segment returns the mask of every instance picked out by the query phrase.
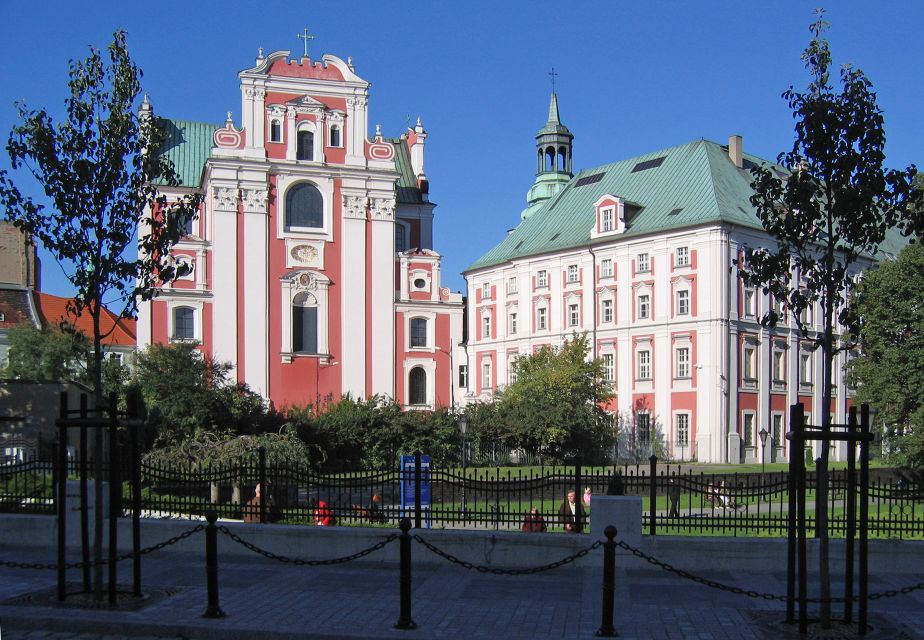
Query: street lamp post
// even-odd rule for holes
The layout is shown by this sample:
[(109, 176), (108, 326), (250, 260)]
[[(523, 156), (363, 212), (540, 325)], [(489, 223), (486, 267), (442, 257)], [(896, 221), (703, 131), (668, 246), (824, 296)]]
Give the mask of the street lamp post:
[(759, 435), (761, 443), (762, 453), (762, 475), (765, 471), (766, 451), (766, 443), (769, 432), (764, 428), (760, 428)]
[(463, 413), (458, 418), (458, 424), (462, 438), (462, 476), (461, 501), (460, 512), (464, 519), (467, 514), (466, 489), (466, 440), (465, 438), (468, 426), (468, 417)]

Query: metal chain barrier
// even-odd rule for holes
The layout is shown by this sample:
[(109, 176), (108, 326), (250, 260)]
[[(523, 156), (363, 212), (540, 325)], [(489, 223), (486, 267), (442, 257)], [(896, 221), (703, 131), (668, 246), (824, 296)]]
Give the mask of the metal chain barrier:
[[(705, 586), (738, 595), (744, 595), (751, 598), (787, 602), (787, 596), (768, 593), (762, 593), (724, 584), (698, 576), (672, 566), (649, 555), (621, 540), (617, 545), (623, 549), (659, 568)], [(866, 595), (869, 601), (909, 594), (918, 590), (924, 590), (924, 582), (898, 589), (892, 589)], [(805, 602), (817, 604), (823, 602), (836, 603), (845, 603), (845, 597), (833, 597), (828, 599), (816, 598), (807, 598)], [(853, 597), (851, 601), (858, 602), (859, 598)]]
[(290, 558), (262, 549), (238, 536), (225, 526), (223, 525), (216, 528), (221, 532), (229, 537), (235, 542), (256, 553), (269, 559), (298, 566), (326, 566), (346, 563), (369, 555), (380, 550), (398, 538), (398, 534), (391, 534), (380, 542), (366, 549), (345, 557), (322, 560), (309, 560), (298, 558)]
[(521, 569), (508, 569), (478, 565), (460, 559), (442, 550), (415, 534), (412, 538), (435, 554), (454, 564), (461, 566), (466, 569), (472, 569), (482, 573), (489, 573), (495, 575), (502, 575), (513, 576), (534, 574), (554, 569), (573, 562), (588, 555), (591, 551), (603, 545), (603, 541), (598, 541), (570, 556), (549, 564), (531, 568)]
[[(174, 537), (146, 548), (140, 549), (137, 553), (131, 552), (120, 555), (116, 557), (115, 561), (118, 562), (139, 556), (149, 554), (179, 542), (205, 529), (205, 526), (200, 524)], [(49, 570), (57, 570), (60, 566), (56, 563), (20, 563), (0, 560), (0, 566), (11, 568), (26, 569)], [(86, 566), (105, 565), (109, 564), (109, 558), (104, 558), (98, 563), (93, 561), (86, 563), (82, 562), (66, 563), (64, 569), (80, 569)]]

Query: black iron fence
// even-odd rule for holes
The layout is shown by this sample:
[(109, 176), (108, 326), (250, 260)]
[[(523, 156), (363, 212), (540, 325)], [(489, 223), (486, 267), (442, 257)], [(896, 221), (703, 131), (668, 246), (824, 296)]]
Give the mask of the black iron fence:
[[(585, 523), (593, 518), (593, 497), (613, 493), (642, 497), (644, 533), (673, 535), (786, 536), (789, 486), (786, 473), (704, 473), (656, 463), (652, 465), (626, 465), (587, 468), (555, 467), (472, 469), (430, 469), (422, 472), (421, 524), (432, 527), (520, 530), (526, 522), (534, 530), (563, 531), (563, 519), (559, 514), (568, 492), (576, 490), (576, 502), (583, 503), (586, 489), (590, 489)], [(143, 518), (203, 519), (207, 511), (215, 510), (220, 518), (313, 525), (395, 526), (402, 517), (414, 517), (413, 470), (390, 470), (321, 474), (291, 463), (263, 460), (256, 456), (222, 464), (179, 467), (141, 465), (141, 506)], [(889, 470), (875, 470), (870, 487), (869, 533), (876, 538), (924, 538), (924, 487), (898, 478)], [(44, 460), (31, 460), (0, 466), (0, 512), (55, 514), (54, 464)], [(845, 535), (847, 470), (830, 471), (830, 534)], [(814, 527), (814, 498), (818, 475), (807, 473), (807, 506), (809, 531)], [(123, 483), (122, 495), (126, 513), (132, 497), (130, 483)], [(81, 464), (71, 460), (68, 471), (69, 478), (77, 479)], [(257, 484), (265, 486), (262, 499), (254, 497)]]

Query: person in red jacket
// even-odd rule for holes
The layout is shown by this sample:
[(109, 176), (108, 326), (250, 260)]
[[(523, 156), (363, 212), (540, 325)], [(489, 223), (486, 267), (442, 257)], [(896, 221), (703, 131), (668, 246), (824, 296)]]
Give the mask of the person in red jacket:
[(335, 516), (326, 501), (320, 500), (314, 512), (314, 518), (316, 526), (334, 526), (336, 522)]
[(522, 526), (522, 532), (544, 532), (548, 529), (543, 518), (539, 513), (537, 507), (532, 507), (526, 516)]

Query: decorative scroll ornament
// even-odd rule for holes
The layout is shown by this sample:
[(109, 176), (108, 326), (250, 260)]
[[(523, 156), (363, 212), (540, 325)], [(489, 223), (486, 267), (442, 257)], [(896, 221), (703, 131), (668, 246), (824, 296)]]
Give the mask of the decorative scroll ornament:
[(305, 244), (295, 245), (290, 251), (290, 254), (293, 260), (302, 263), (313, 263), (318, 257), (319, 253), (317, 248), (313, 246)]
[(294, 283), (297, 289), (309, 291), (310, 290), (317, 290), (317, 282), (310, 272), (301, 272), (295, 278)]
[(373, 211), (373, 218), (377, 220), (394, 220), (395, 208), (395, 201), (391, 199), (377, 198), (373, 202), (372, 213)]
[(238, 190), (234, 187), (219, 187), (217, 186), (213, 188), (213, 196), (215, 208), (221, 210), (235, 210), (236, 208), (238, 197)]
[(354, 219), (366, 219), (367, 202), (365, 197), (353, 195), (345, 195), (343, 203), (344, 217)]
[(265, 212), (268, 199), (268, 190), (264, 189), (246, 189), (242, 191), (242, 197), (244, 204), (245, 210), (253, 212)]

